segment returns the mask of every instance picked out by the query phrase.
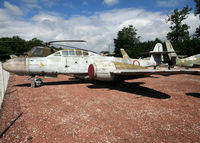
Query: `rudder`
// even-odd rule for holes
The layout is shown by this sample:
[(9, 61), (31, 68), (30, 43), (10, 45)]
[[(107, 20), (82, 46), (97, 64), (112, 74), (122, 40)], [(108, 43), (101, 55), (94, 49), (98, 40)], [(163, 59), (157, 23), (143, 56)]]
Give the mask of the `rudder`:
[(169, 40), (167, 40), (165, 41), (166, 47), (168, 52), (172, 52), (170, 53), (168, 53), (169, 59), (172, 60), (172, 58), (177, 57), (177, 55), (174, 50), (172, 45)]
[(157, 66), (163, 63), (163, 47), (161, 43), (157, 43), (154, 48), (153, 51), (150, 52), (151, 54), (150, 62), (154, 62), (156, 65), (154, 66)]

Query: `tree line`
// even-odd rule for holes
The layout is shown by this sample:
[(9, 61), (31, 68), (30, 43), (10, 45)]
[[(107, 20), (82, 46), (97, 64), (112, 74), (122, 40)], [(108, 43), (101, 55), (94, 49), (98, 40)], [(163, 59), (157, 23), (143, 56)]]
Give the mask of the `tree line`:
[[(185, 55), (189, 56), (200, 53), (200, 26), (196, 28), (196, 29), (195, 33), (190, 36), (189, 31), (190, 26), (187, 26), (189, 25), (183, 23), (184, 20), (188, 18), (188, 14), (193, 9), (186, 6), (181, 10), (175, 9), (171, 15), (168, 15), (167, 22), (170, 22), (170, 27), (169, 27), (171, 31), (167, 33), (166, 38), (166, 39), (170, 40), (176, 52), (181, 55)], [(121, 56), (120, 49), (121, 48), (122, 48), (126, 50), (130, 57), (135, 58), (143, 57), (145, 56), (140, 53), (142, 53), (153, 50), (154, 47), (157, 42), (158, 44), (158, 42), (162, 44), (164, 48), (166, 51), (166, 47), (164, 42), (157, 38), (155, 40), (151, 41), (144, 42), (140, 42), (140, 38), (137, 34), (137, 29), (132, 25), (127, 26), (129, 27), (124, 27), (123, 29), (119, 31), (116, 39), (114, 39), (115, 49), (115, 56)], [(200, 0), (193, 0), (196, 4), (195, 10), (194, 12), (195, 16), (199, 16), (199, 20), (200, 18)]]
[[(9, 54), (10, 55), (15, 55), (19, 56), (20, 55), (24, 55), (34, 47), (39, 46), (46, 47), (46, 45), (43, 41), (36, 38), (34, 38), (31, 40), (26, 41), (18, 36), (15, 36), (11, 37), (4, 37), (0, 38), (0, 61), (3, 61), (10, 58)], [(56, 48), (55, 46), (49, 45), (48, 47), (53, 49), (60, 50), (63, 48)]]
[[(170, 16), (169, 14), (166, 22), (170, 22), (170, 27), (169, 27), (171, 31), (167, 33), (166, 38), (171, 41), (172, 44), (177, 53), (181, 55), (187, 55), (189, 56), (200, 53), (200, 25), (196, 29), (195, 33), (191, 36), (189, 36), (189, 32), (188, 29), (190, 28), (187, 24), (183, 24), (183, 20), (187, 19), (189, 13), (192, 9), (187, 6), (186, 6), (181, 10), (175, 9)], [(159, 39), (157, 38), (154, 40), (150, 41), (140, 42), (140, 36), (137, 35), (137, 29), (132, 25), (127, 26), (129, 27), (124, 27), (122, 30), (118, 31), (117, 37), (114, 41), (115, 47), (114, 54), (115, 52), (114, 56), (118, 56), (121, 57), (120, 48), (122, 48), (126, 50), (130, 57), (134, 58), (145, 57), (142, 53), (150, 51), (154, 48), (155, 44), (159, 42), (159, 43), (163, 44), (164, 50), (166, 50), (165, 43)], [(14, 36), (10, 38), (8, 37), (4, 37), (0, 38), (0, 60), (5, 59), (10, 57), (7, 55), (14, 54), (19, 55), (30, 50), (31, 49), (36, 46), (44, 46), (43, 41), (36, 38), (34, 38), (31, 40), (27, 41), (23, 39), (18, 36)], [(194, 14), (200, 18), (200, 0), (194, 0), (194, 1), (196, 5), (195, 9)], [(104, 51), (103, 53), (109, 53), (108, 51)]]
[(14, 36), (12, 37), (4, 37), (0, 38), (0, 56), (1, 60), (3, 60), (9, 58), (9, 55), (13, 54), (17, 55), (21, 55), (26, 52), (27, 52), (33, 48), (33, 47), (38, 46), (42, 46), (43, 43), (44, 42), (36, 38), (34, 38), (31, 40), (27, 41), (23, 39), (18, 36)]

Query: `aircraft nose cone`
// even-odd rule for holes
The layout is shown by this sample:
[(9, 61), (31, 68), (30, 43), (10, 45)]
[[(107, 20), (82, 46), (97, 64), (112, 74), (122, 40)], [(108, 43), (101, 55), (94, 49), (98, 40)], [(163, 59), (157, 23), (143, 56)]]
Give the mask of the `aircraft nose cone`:
[(9, 72), (11, 72), (12, 71), (10, 67), (11, 67), (10, 62), (10, 60), (6, 61), (6, 62), (2, 64), (3, 69)]
[(28, 63), (27, 63), (25, 58), (14, 58), (16, 59), (11, 59), (7, 61), (4, 63), (3, 64), (3, 69), (9, 72), (18, 74), (19, 75), (23, 75), (28, 72)]

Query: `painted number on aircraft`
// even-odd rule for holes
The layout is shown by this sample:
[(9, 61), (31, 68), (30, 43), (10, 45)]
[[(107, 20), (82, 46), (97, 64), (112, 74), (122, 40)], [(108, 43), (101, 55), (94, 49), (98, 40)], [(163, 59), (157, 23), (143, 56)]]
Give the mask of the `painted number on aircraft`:
[(137, 60), (133, 60), (133, 65), (135, 65), (140, 66), (140, 62)]

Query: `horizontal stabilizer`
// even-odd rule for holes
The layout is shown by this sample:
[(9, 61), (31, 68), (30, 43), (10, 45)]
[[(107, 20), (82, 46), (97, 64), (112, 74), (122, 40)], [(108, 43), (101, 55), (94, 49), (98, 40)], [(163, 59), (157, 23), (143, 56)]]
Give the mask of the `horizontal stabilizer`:
[(185, 58), (188, 56), (186, 55), (178, 55), (178, 58), (182, 58), (180, 59)]
[(146, 52), (142, 54), (165, 54), (174, 53), (174, 51), (161, 51), (163, 52), (149, 51), (151, 52)]

